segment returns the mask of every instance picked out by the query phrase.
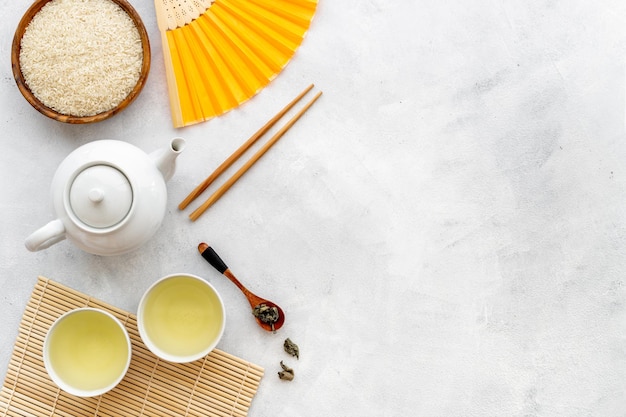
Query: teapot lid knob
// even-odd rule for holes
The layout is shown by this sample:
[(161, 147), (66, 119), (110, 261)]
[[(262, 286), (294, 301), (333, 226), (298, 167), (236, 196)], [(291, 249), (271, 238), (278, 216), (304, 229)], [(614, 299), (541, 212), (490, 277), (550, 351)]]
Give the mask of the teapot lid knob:
[(133, 199), (133, 193), (132, 188), (126, 176), (116, 168), (109, 165), (94, 165), (86, 168), (77, 175), (71, 185), (69, 193), (69, 202), (73, 213), (80, 221), (89, 226), (97, 228), (106, 228), (114, 226), (123, 220), (130, 210)]
[(100, 188), (92, 188), (88, 193), (88, 198), (94, 203), (99, 203), (99, 202), (103, 201), (105, 195), (104, 191)]

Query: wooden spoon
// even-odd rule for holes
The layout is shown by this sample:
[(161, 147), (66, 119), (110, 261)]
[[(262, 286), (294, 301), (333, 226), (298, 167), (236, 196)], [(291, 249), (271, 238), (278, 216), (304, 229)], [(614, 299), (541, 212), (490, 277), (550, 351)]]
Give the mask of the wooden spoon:
[(271, 309), (275, 308), (279, 314), (275, 322), (262, 320), (258, 314), (255, 314), (256, 321), (265, 330), (274, 332), (283, 326), (285, 319), (283, 310), (277, 305), (271, 301), (259, 297), (247, 289), (235, 276), (214, 250), (207, 244), (203, 242), (198, 245), (198, 249), (203, 258), (209, 262), (214, 268), (229, 279), (241, 290), (248, 300), (252, 308), (254, 313), (256, 309), (266, 306)]

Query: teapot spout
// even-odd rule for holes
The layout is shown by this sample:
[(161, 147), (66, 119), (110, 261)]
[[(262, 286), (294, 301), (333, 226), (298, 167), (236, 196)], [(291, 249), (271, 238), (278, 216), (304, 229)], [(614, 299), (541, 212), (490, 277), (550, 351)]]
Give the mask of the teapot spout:
[(181, 138), (175, 138), (171, 140), (169, 147), (156, 150), (149, 154), (158, 169), (162, 174), (165, 181), (168, 181), (174, 174), (176, 166), (175, 161), (179, 154), (182, 152), (186, 145), (186, 141)]

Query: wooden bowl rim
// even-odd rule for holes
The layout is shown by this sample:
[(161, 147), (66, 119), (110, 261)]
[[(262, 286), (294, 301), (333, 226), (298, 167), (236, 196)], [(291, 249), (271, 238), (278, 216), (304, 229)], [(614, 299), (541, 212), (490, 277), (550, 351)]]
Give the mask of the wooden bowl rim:
[(140, 16), (130, 3), (125, 0), (109, 0), (120, 6), (132, 19), (139, 33), (143, 51), (141, 73), (137, 83), (126, 98), (113, 108), (95, 115), (87, 116), (75, 116), (60, 113), (41, 102), (32, 92), (26, 83), (22, 75), (19, 57), (21, 48), (21, 40), (28, 25), (34, 16), (40, 11), (43, 6), (53, 0), (36, 0), (25, 13), (19, 23), (14, 35), (12, 46), (11, 59), (13, 75), (19, 90), (26, 100), (38, 111), (48, 117), (61, 122), (73, 124), (84, 124), (102, 121), (116, 114), (128, 106), (139, 94), (143, 88), (149, 74), (151, 57), (150, 44), (147, 31)]

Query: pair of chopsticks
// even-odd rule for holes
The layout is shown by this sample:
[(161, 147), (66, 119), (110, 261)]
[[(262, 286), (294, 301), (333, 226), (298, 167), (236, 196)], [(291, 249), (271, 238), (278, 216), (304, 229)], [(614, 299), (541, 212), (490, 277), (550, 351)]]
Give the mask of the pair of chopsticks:
[[(203, 192), (227, 169), (261, 137), (271, 128), (296, 104), (315, 86), (311, 84), (272, 118), (244, 143), (212, 173), (189, 194), (178, 206), (179, 210), (183, 210)], [(202, 204), (188, 216), (193, 222), (221, 197), (237, 180), (275, 144), (311, 106), (322, 94), (321, 90), (279, 130), (235, 173)]]

